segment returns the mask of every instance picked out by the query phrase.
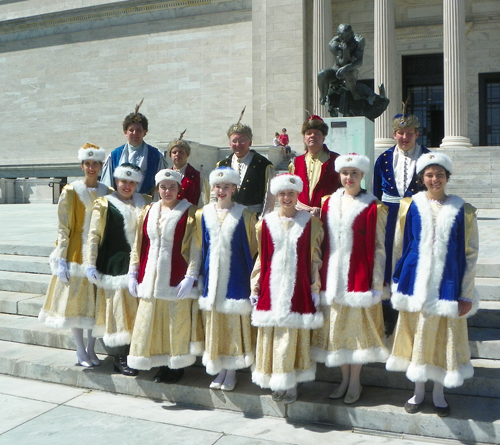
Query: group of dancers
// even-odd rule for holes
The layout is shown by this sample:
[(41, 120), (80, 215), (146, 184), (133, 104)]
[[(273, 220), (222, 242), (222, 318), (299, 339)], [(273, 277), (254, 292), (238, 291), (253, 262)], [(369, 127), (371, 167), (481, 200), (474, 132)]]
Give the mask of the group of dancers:
[[(478, 310), (474, 289), (474, 273), (478, 249), (478, 234), (474, 208), (455, 195), (446, 195), (445, 187), (452, 172), (452, 162), (444, 153), (422, 153), (416, 164), (416, 171), (426, 190), (400, 202), (392, 259), (391, 293), (383, 292), (386, 261), (385, 236), (388, 208), (362, 187), (362, 180), (371, 167), (368, 157), (353, 153), (336, 157), (335, 168), (342, 186), (330, 196), (324, 197), (319, 218), (296, 207), (304, 185), (301, 177), (290, 173), (274, 176), (269, 190), (279, 203), (274, 211), (261, 216), (232, 200), (241, 182), (238, 172), (229, 167), (218, 167), (209, 174), (209, 185), (216, 200), (199, 209), (181, 195), (182, 175), (173, 169), (161, 169), (154, 177), (159, 200), (134, 192), (144, 176), (137, 166), (127, 162), (114, 170), (116, 190), (97, 182), (106, 153), (99, 147), (88, 143), (77, 152), (85, 177), (63, 188), (58, 207), (59, 224), (57, 246), (50, 258), (53, 275), (39, 319), (56, 328), (73, 328), (78, 363), (85, 368), (101, 364), (94, 350), (96, 336), (115, 352), (114, 369), (132, 377), (140, 371), (159, 367), (153, 381), (175, 384), (199, 355), (208, 374), (216, 376), (209, 386), (213, 390), (233, 391), (237, 382), (236, 370), (251, 367), (252, 382), (263, 388), (270, 388), (275, 402), (293, 403), (297, 398), (297, 384), (315, 380), (316, 362), (342, 369), (342, 380), (329, 397), (353, 404), (361, 397), (360, 373), (363, 364), (385, 361), (388, 371), (403, 371), (415, 385), (414, 395), (404, 404), (408, 413), (418, 412), (424, 402), (426, 380), (434, 381), (432, 399), (437, 415), (446, 416), (451, 411), (444, 396), (444, 387), (458, 387), (473, 374), (468, 343), (466, 318)], [(393, 336), (385, 338), (382, 301), (387, 294), (399, 315)]]

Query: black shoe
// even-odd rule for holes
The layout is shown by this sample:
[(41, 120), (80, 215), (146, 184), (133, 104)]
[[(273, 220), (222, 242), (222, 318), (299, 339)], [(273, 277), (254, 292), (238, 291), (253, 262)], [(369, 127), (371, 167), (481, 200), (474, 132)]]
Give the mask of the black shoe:
[(137, 376), (139, 371), (129, 367), (127, 363), (127, 357), (125, 356), (115, 356), (113, 364), (114, 368), (114, 370), (126, 376)]
[(405, 411), (408, 413), (413, 414), (418, 413), (421, 409), (422, 406), (424, 402), (423, 400), (420, 404), (414, 404), (410, 403), (407, 401), (404, 406)]
[(158, 371), (155, 375), (153, 379), (153, 382), (158, 383), (164, 382), (168, 375), (171, 370), (166, 366), (161, 366)]
[(434, 406), (435, 413), (440, 417), (445, 417), (449, 416), (450, 412), (450, 407), (448, 403), (448, 406), (443, 408), (435, 405)]
[(173, 384), (178, 382), (182, 377), (184, 373), (184, 369), (182, 368), (180, 369), (169, 369), (169, 371), (165, 378), (164, 378), (163, 382), (167, 384)]

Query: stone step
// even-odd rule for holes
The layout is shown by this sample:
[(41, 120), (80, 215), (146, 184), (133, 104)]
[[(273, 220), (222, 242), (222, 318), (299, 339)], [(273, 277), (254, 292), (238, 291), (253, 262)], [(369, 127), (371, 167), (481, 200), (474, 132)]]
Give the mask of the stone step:
[(481, 301), (500, 301), (500, 278), (486, 278), (476, 277), (475, 284), (476, 290), (478, 291), (479, 297)]
[[(17, 315), (0, 314), (0, 340), (24, 344), (28, 344), (74, 351), (76, 347), (70, 329), (60, 330), (50, 328), (39, 322), (36, 318)], [(489, 358), (474, 359), (475, 373), (474, 378), (466, 380), (462, 387), (450, 390), (450, 393), (469, 395), (477, 395), (487, 397), (500, 397), (500, 361)], [(379, 363), (365, 365), (362, 372), (362, 383), (371, 386), (411, 390), (413, 384), (407, 380), (404, 373), (396, 373), (385, 371), (385, 364)], [(489, 335), (473, 332), (480, 340), (471, 340), (470, 345), (472, 350), (486, 353), (493, 356), (498, 354), (495, 350), (495, 342)], [(327, 368), (319, 363), (317, 367), (317, 379), (322, 381), (337, 382), (341, 380), (341, 373), (339, 368)], [(109, 349), (99, 339), (96, 343), (96, 351), (100, 354), (114, 353)], [(203, 367), (199, 359), (196, 365)], [(482, 344), (483, 340), (486, 344)]]
[(473, 316), (468, 319), (468, 327), (487, 328), (496, 328), (500, 327), (500, 301), (481, 301), (479, 305), (479, 309), (477, 313)]
[(54, 245), (45, 245), (23, 244), (10, 244), (0, 243), (0, 254), (13, 255), (25, 255), (32, 256), (47, 257), (47, 263), (49, 256), (54, 249)]
[(298, 389), (299, 397), (296, 403), (287, 406), (280, 402), (273, 402), (269, 390), (263, 390), (251, 383), (250, 374), (237, 372), (238, 384), (233, 392), (211, 391), (208, 386), (213, 377), (207, 375), (202, 368), (193, 366), (185, 370), (185, 374), (178, 384), (169, 385), (152, 383), (155, 370), (140, 372), (137, 377), (126, 377), (113, 372), (112, 359), (102, 356), (104, 360), (100, 367), (84, 368), (77, 366), (74, 352), (44, 347), (0, 341), (0, 373), (26, 378), (90, 389), (105, 391), (204, 407), (239, 412), (246, 416), (263, 416), (282, 417), (296, 422), (333, 424), (349, 428), (360, 428), (397, 434), (413, 434), (442, 439), (453, 439), (465, 442), (500, 443), (500, 421), (497, 414), (500, 410), (500, 399), (492, 398), (447, 394), (447, 400), (451, 407), (451, 415), (444, 420), (435, 415), (430, 402), (431, 394), (426, 395), (427, 402), (421, 413), (412, 415), (406, 413), (403, 408), (404, 403), (411, 395), (411, 391), (364, 386), (362, 398), (354, 405), (345, 405), (342, 400), (329, 400), (328, 395), (334, 387), (331, 383), (317, 381), (301, 384)]
[(0, 269), (0, 291), (7, 291), (27, 293), (38, 294), (45, 294), (51, 279), (51, 275), (25, 273), (2, 271)]
[(471, 351), (471, 356), (474, 358), (479, 358), (500, 360), (500, 329), (488, 328), (468, 327), (469, 340), (469, 344)]
[(0, 254), (0, 270), (5, 271), (40, 274), (50, 274), (51, 272), (48, 259), (47, 257), (10, 254)]
[(497, 259), (484, 258), (478, 260), (476, 267), (476, 278), (496, 278), (500, 277), (500, 265)]
[(37, 317), (43, 305), (45, 296), (40, 294), (35, 294), (18, 292), (0, 291), (0, 313), (20, 315), (35, 317)]

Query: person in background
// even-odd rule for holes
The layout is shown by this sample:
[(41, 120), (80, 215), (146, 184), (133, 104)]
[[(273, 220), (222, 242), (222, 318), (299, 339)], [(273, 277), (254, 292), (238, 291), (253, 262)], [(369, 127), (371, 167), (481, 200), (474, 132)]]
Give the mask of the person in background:
[(395, 116), (393, 120), (393, 136), (396, 141), (395, 145), (380, 155), (375, 163), (373, 179), (373, 194), (388, 207), (388, 215), (385, 240), (386, 256), (386, 262), (384, 276), (384, 284), (383, 307), (385, 326), (385, 333), (388, 338), (393, 332), (397, 319), (397, 312), (392, 307), (390, 301), (390, 286), (394, 264), (392, 256), (395, 229), (400, 200), (405, 197), (410, 197), (414, 194), (425, 189), (419, 180), (415, 170), (417, 160), (421, 154), (430, 152), (427, 148), (419, 145), (416, 141), (419, 135), (419, 122), (417, 116), (404, 114), (406, 105), (403, 105), (403, 114)]
[(156, 148), (146, 143), (144, 139), (148, 131), (148, 119), (142, 114), (138, 112), (144, 100), (143, 98), (140, 103), (136, 106), (135, 111), (126, 116), (122, 125), (127, 142), (121, 146), (112, 151), (105, 162), (102, 171), (101, 182), (111, 187), (116, 188), (116, 184), (113, 176), (114, 170), (124, 163), (130, 163), (139, 166), (143, 175), (143, 179), (139, 185), (137, 192), (142, 194), (146, 193), (151, 195), (155, 186), (154, 179), (155, 175), (158, 171), (167, 167), (166, 161), (162, 153)]
[(328, 125), (318, 116), (312, 115), (304, 123), (302, 127), (302, 133), (306, 149), (306, 153), (293, 159), (289, 166), (289, 173), (299, 176), (302, 180), (304, 185), (303, 189), (298, 198), (298, 209), (305, 210), (318, 217), (320, 216), (321, 201), (324, 196), (330, 195), (338, 189), (339, 185), (339, 177), (334, 165), (335, 159), (339, 156), (337, 153), (330, 151), (324, 143), (326, 137), (328, 133)]

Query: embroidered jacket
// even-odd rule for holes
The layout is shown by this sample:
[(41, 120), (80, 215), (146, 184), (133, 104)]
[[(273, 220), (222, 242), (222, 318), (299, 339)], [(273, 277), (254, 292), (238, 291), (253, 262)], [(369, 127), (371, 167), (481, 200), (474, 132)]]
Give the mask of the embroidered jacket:
[(423, 311), (430, 314), (457, 318), (458, 314), (458, 301), (464, 299), (473, 300), (473, 309), (466, 315), (471, 317), (477, 310), (478, 298), (474, 288), (475, 269), (478, 253), (478, 236), (475, 209), (457, 196), (451, 195), (445, 201), (434, 223), (432, 209), (425, 192), (415, 194), (412, 201), (408, 198), (402, 201), (398, 218), (394, 251), (395, 258), (400, 258), (395, 268), (392, 287), (392, 304), (396, 309), (412, 312)]
[(329, 153), (330, 159), (323, 163), (321, 170), (321, 175), (319, 180), (314, 189), (311, 199), (310, 198), (310, 189), (305, 158), (306, 154), (297, 157), (293, 159), (294, 168), (292, 173), (300, 177), (303, 181), (304, 186), (302, 191), (299, 195), (299, 201), (310, 206), (320, 208), (322, 197), (333, 194), (338, 189), (339, 185), (339, 176), (335, 169), (335, 160), (339, 155), (336, 153), (331, 151), (323, 144), (323, 150)]
[(276, 211), (265, 216), (257, 225), (257, 233), (259, 241), (259, 255), (252, 276), (252, 283), (253, 291), (259, 295), (258, 302), (252, 313), (252, 324), (258, 327), (270, 326), (303, 329), (314, 329), (320, 327), (323, 323), (323, 314), (315, 309), (312, 298), (312, 293), (319, 293), (320, 244), (323, 238), (323, 231), (320, 220), (312, 216), (307, 212), (299, 211), (293, 219), (291, 228), (285, 231)]
[(185, 199), (197, 207), (200, 197), (201, 193), (201, 173), (189, 164), (187, 164), (186, 168), (179, 193), (177, 199), (180, 200)]
[(249, 301), (250, 291), (250, 278), (253, 266), (253, 259), (257, 250), (257, 245), (255, 235), (256, 214), (239, 204), (234, 204), (225, 217), (221, 226), (214, 203), (203, 206), (203, 209), (198, 210), (196, 215), (198, 227), (198, 232), (201, 236), (202, 253), (201, 258), (201, 277), (199, 281), (199, 286), (202, 292), (199, 302), (200, 309), (209, 311), (215, 309), (219, 312), (225, 313), (250, 314), (252, 308)]
[(322, 290), (321, 294), (322, 304), (329, 305), (333, 302), (343, 305), (355, 307), (368, 307), (380, 301), (382, 293), (385, 258), (384, 238), (387, 215), (387, 208), (370, 193), (363, 193), (352, 199), (346, 209), (342, 211), (342, 197), (344, 193), (344, 188), (338, 190), (325, 201), (322, 210), (322, 216), (326, 234), (323, 244), (323, 265), (320, 272), (321, 276)]

